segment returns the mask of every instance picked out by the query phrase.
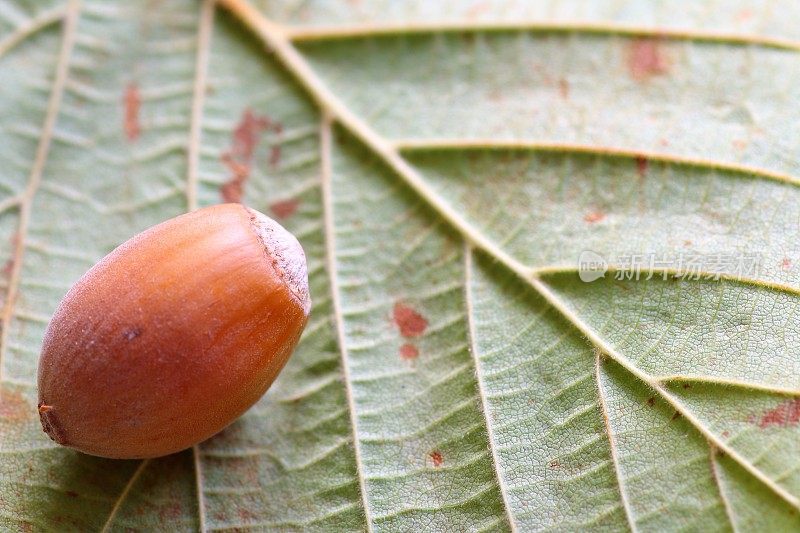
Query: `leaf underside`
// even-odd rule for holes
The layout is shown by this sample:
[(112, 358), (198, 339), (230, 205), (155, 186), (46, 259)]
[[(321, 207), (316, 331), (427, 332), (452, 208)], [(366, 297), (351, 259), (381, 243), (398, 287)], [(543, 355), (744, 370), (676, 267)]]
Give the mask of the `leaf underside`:
[[(0, 353), (0, 530), (207, 530), (218, 529), (400, 531), (440, 530), (798, 530), (800, 523), (800, 161), (795, 155), (800, 144), (800, 8), (794, 0), (714, 2), (547, 2), (512, 7), (506, 2), (309, 2), (169, 0), (142, 2), (0, 0), (0, 256), (3, 308)], [(62, 295), (87, 268), (129, 236), (183, 211), (223, 201), (241, 201), (274, 217), (300, 238), (308, 257), (314, 309), (302, 342), (276, 383), (255, 407), (216, 437), (180, 454), (146, 461), (107, 461), (58, 447), (41, 431), (36, 413), (36, 365), (44, 328)], [(754, 257), (758, 268), (744, 275), (724, 263), (720, 275), (697, 279), (667, 267), (639, 279), (617, 279), (614, 269), (590, 284), (578, 279), (578, 257), (588, 249), (608, 258), (647, 253), (671, 266), (684, 257)]]

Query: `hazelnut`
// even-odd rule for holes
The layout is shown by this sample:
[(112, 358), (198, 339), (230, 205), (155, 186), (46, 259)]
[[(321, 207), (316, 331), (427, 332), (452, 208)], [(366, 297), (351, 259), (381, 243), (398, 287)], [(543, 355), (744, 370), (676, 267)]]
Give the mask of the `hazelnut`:
[(54, 441), (92, 455), (114, 458), (140, 458), (161, 456), (182, 450), (214, 435), (238, 417), (264, 394), (290, 356), (307, 322), (310, 307), (305, 254), (295, 238), (271, 218), (239, 204), (224, 204), (198, 210), (163, 222), (126, 241), (94, 266), (71, 288), (58, 307), (46, 331), (38, 369), (39, 411), (43, 429)]

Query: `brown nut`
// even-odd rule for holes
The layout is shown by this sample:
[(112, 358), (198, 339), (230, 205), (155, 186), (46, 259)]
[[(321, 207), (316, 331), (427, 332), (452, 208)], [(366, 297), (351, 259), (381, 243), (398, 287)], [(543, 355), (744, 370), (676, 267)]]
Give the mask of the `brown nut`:
[(299, 242), (276, 222), (258, 212), (236, 203), (209, 207), (168, 220), (128, 240), (90, 269), (69, 291), (54, 314), (46, 332), (38, 370), (39, 412), (43, 428), (55, 442), (94, 455), (113, 458), (141, 458), (165, 455), (190, 447), (223, 429), (260, 398), (286, 363), (306, 324), (310, 307), (306, 260)]

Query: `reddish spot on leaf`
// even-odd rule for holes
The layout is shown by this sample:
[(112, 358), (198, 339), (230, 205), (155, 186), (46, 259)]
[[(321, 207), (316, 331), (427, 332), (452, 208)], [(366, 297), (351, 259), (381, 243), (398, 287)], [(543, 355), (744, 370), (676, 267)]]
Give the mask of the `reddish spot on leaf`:
[(599, 211), (589, 213), (584, 216), (584, 221), (590, 224), (593, 224), (603, 220), (606, 215)]
[(232, 173), (231, 178), (220, 187), (220, 193), (224, 202), (240, 202), (243, 195), (243, 190), (244, 184), (249, 176), (249, 168), (239, 164), (229, 158), (227, 154), (223, 154), (222, 161), (228, 166)]
[(669, 63), (663, 52), (661, 43), (658, 39), (650, 38), (640, 38), (634, 40), (631, 44), (628, 53), (628, 67), (630, 75), (634, 80), (643, 81), (656, 76), (667, 74), (669, 71)]
[(281, 157), (281, 144), (274, 144), (270, 149), (269, 164), (273, 167), (278, 167)]
[(794, 426), (800, 423), (800, 398), (794, 398), (783, 402), (776, 407), (767, 411), (763, 414), (758, 422), (758, 426), (763, 429), (771, 426), (782, 427)]
[(790, 270), (792, 266), (792, 261), (788, 258), (783, 258), (782, 263), (781, 261), (781, 266), (783, 270)]
[(647, 405), (651, 407), (655, 404), (655, 398), (653, 397), (649, 397), (647, 400)]
[(30, 419), (34, 413), (34, 409), (20, 393), (12, 390), (0, 388), (0, 419), (5, 419), (12, 422), (17, 422)]
[(641, 156), (637, 156), (635, 159), (636, 167), (639, 177), (645, 177), (648, 169), (649, 163), (648, 157)]
[(549, 463), (549, 467), (553, 469), (557, 469), (561, 466), (559, 460), (553, 460)]
[(79, 497), (79, 493), (76, 492), (72, 490), (68, 490), (64, 492), (68, 497), (75, 498)]
[(275, 168), (279, 166), (281, 158), (281, 146), (283, 127), (280, 122), (275, 122), (271, 124), (270, 129), (277, 137), (274, 141), (270, 149), (269, 159), (269, 163), (271, 167)]
[(443, 458), (442, 454), (438, 451), (434, 451), (429, 454), (432, 460), (433, 464), (434, 467), (438, 467), (442, 465), (443, 463)]
[(410, 360), (416, 359), (419, 355), (419, 351), (417, 347), (412, 344), (405, 343), (401, 346), (399, 351), (401, 359)]
[(221, 186), (220, 191), (222, 198), (225, 202), (241, 202), (244, 185), (249, 177), (251, 170), (254, 152), (263, 131), (271, 125), (268, 117), (255, 115), (248, 107), (243, 113), (239, 122), (232, 134), (232, 147), (222, 155), (221, 160), (228, 168), (231, 173), (229, 180)]
[(270, 123), (268, 117), (255, 115), (252, 110), (248, 108), (244, 111), (239, 123), (233, 133), (233, 145), (230, 153), (232, 157), (241, 159), (246, 162), (251, 161), (260, 135), (262, 131), (269, 127)]
[(138, 86), (134, 81), (127, 85), (123, 96), (124, 110), (124, 123), (123, 125), (125, 134), (128, 140), (132, 142), (137, 140), (141, 132), (139, 117), (139, 113), (141, 105), (141, 98)]
[(677, 419), (682, 417), (682, 414), (677, 411), (675, 411), (671, 418), (671, 421), (677, 420)]
[(399, 302), (394, 305), (393, 312), (393, 319), (399, 328), (402, 336), (407, 337), (417, 337), (423, 334), (428, 325), (428, 321), (420, 314), (410, 307)]
[(570, 86), (568, 81), (564, 78), (560, 78), (558, 82), (559, 93), (562, 99), (569, 99)]
[(692, 385), (688, 383), (685, 383), (681, 385), (683, 389), (688, 389), (692, 387)]
[(730, 436), (730, 435), (729, 431), (726, 430), (721, 433), (721, 436), (726, 439)]
[(14, 264), (14, 260), (12, 259), (8, 259), (10, 260), (7, 260), (3, 267), (3, 273), (6, 277), (10, 276), (13, 270)]
[(299, 205), (299, 200), (295, 199), (288, 199), (286, 200), (279, 201), (270, 205), (270, 210), (277, 218), (284, 219), (293, 215), (296, 211)]

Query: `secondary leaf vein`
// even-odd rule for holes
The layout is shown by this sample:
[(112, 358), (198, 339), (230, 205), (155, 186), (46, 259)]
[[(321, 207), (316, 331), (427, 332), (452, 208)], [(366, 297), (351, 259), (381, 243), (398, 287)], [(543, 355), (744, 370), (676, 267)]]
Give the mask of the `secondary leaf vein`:
[(509, 32), (513, 31), (579, 33), (599, 35), (618, 35), (634, 37), (651, 37), (655, 38), (728, 44), (751, 45), (789, 50), (800, 51), (800, 41), (795, 39), (770, 37), (754, 34), (704, 30), (696, 30), (641, 26), (616, 23), (554, 22), (531, 20), (499, 21), (466, 21), (440, 21), (405, 23), (381, 23), (329, 26), (301, 27), (287, 27), (285, 32), (289, 40), (296, 42), (321, 41), (410, 34), (482, 32)]
[(635, 159), (643, 158), (654, 162), (749, 175), (755, 177), (800, 186), (800, 179), (792, 174), (776, 171), (761, 167), (715, 160), (706, 158), (685, 156), (667, 152), (629, 149), (623, 147), (553, 142), (521, 139), (517, 140), (471, 139), (453, 139), (438, 138), (434, 139), (395, 139), (392, 144), (401, 152), (445, 151), (450, 150), (520, 150), (549, 153), (566, 153)]
[(355, 400), (352, 388), (352, 379), (350, 371), (348, 351), (346, 346), (346, 342), (338, 282), (335, 252), (332, 187), (332, 166), (331, 157), (332, 117), (324, 112), (320, 127), (322, 189), (324, 217), (326, 257), (333, 311), (335, 318), (337, 341), (341, 357), (341, 364), (349, 410), (355, 459), (360, 493), (364, 511), (367, 531), (371, 533), (373, 528), (366, 485), (366, 478), (362, 462)]
[(20, 214), (16, 240), (12, 255), (13, 259), (5, 305), (2, 312), (2, 334), (0, 334), (0, 381), (2, 383), (3, 363), (8, 345), (10, 325), (19, 288), (24, 250), (31, 214), (33, 199), (39, 187), (47, 158), (69, 71), (69, 66), (75, 40), (76, 28), (80, 10), (80, 0), (70, 0), (67, 5), (65, 17), (63, 21), (63, 36), (55, 73), (53, 86), (48, 103), (40, 140), (31, 169), (27, 186), (20, 202)]

